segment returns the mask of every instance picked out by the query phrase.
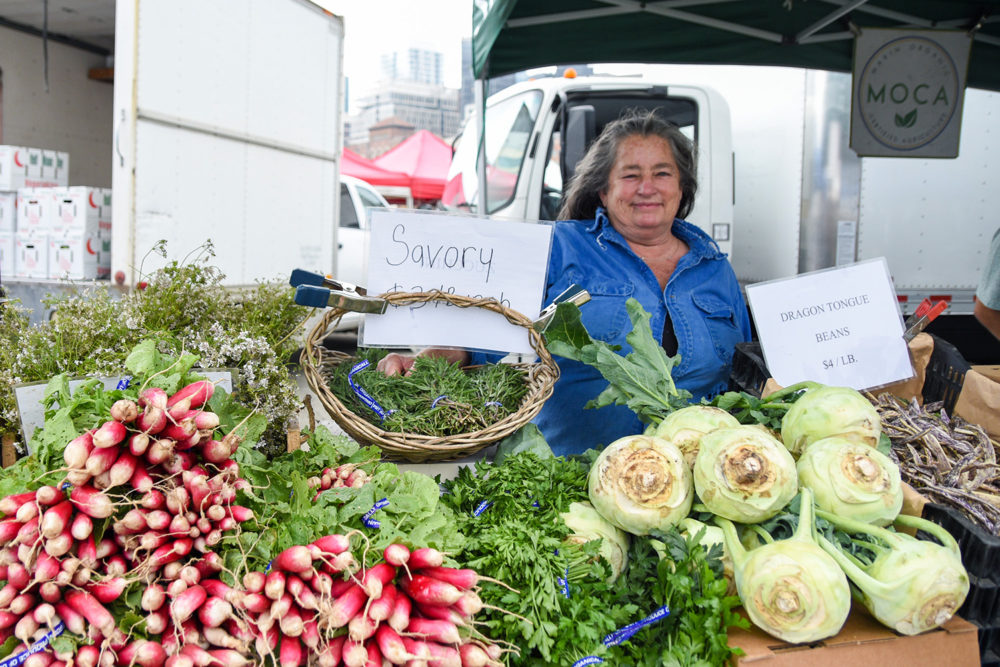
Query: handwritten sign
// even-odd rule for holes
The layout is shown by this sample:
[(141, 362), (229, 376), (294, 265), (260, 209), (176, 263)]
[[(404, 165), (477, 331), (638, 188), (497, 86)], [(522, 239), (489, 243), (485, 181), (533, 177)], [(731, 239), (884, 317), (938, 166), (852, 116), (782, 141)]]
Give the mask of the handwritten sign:
[[(496, 298), (503, 306), (534, 319), (541, 309), (551, 237), (549, 225), (494, 220), (449, 214), (391, 209), (372, 209), (367, 284), (369, 294), (392, 292), (419, 293), (434, 290), (466, 296)], [(525, 354), (534, 352), (526, 329), (509, 323), (502, 315), (480, 308), (459, 308), (443, 300), (389, 308), (384, 315), (367, 315), (361, 337), (362, 346), (411, 347), (436, 346), (492, 350)]]
[(875, 388), (912, 377), (913, 371), (906, 344), (902, 338), (902, 322), (885, 258), (878, 258), (845, 266), (747, 286), (747, 294), (769, 371), (778, 383), (785, 386), (808, 380), (839, 386), (848, 386), (859, 390)]

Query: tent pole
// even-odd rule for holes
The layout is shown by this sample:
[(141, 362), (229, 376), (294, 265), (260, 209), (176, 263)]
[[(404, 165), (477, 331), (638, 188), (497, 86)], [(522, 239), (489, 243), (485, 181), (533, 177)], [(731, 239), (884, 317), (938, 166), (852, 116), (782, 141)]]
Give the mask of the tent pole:
[(486, 199), (485, 137), (485, 106), (486, 98), (485, 94), (486, 82), (485, 78), (477, 77), (474, 82), (474, 104), (475, 108), (477, 147), (476, 170), (478, 187), (477, 192), (477, 203), (476, 210), (479, 215), (487, 215)]

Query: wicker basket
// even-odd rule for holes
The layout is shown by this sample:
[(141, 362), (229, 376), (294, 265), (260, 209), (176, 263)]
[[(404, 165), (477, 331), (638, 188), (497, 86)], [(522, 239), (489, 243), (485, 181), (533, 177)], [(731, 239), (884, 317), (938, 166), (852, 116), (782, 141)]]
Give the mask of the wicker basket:
[(381, 295), (391, 305), (399, 306), (432, 301), (445, 301), (462, 308), (482, 308), (502, 314), (510, 323), (528, 328), (532, 345), (540, 359), (535, 363), (517, 365), (526, 371), (524, 380), (529, 389), (517, 411), (481, 430), (448, 436), (433, 436), (385, 431), (349, 411), (329, 388), (327, 382), (330, 369), (354, 358), (342, 352), (327, 350), (322, 344), (323, 339), (348, 310), (330, 308), (308, 335), (300, 361), (307, 383), (329, 414), (346, 433), (363, 445), (374, 445), (380, 448), (387, 459), (414, 462), (447, 461), (472, 454), (515, 432), (531, 420), (551, 395), (560, 371), (545, 347), (541, 335), (532, 328), (532, 322), (518, 312), (505, 307), (494, 299), (479, 299), (432, 290), (424, 293), (393, 293)]

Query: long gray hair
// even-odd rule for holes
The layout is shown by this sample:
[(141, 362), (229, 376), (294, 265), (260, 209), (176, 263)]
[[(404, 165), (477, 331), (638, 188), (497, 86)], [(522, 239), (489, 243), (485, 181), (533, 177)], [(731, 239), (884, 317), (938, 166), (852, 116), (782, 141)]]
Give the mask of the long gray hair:
[(560, 220), (587, 219), (594, 217), (597, 207), (601, 205), (600, 194), (608, 189), (611, 170), (615, 162), (620, 144), (630, 136), (659, 136), (669, 143), (678, 168), (682, 193), (677, 217), (686, 218), (693, 206), (697, 187), (695, 154), (693, 142), (684, 135), (677, 126), (666, 121), (653, 110), (628, 110), (618, 119), (606, 125), (579, 163), (572, 178), (558, 215)]

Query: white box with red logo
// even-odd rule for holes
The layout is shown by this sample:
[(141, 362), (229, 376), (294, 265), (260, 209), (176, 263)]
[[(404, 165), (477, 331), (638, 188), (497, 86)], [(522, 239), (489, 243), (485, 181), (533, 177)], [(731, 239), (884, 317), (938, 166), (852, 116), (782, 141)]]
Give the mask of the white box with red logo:
[(25, 186), (25, 182), (28, 171), (28, 149), (20, 146), (6, 145), (0, 145), (0, 190), (7, 191), (14, 191)]
[(43, 177), (42, 164), (42, 148), (27, 147), (27, 171), (25, 179), (25, 187), (41, 187)]
[(54, 150), (41, 149), (41, 165), (40, 174), (37, 180), (29, 177), (25, 185), (36, 187), (68, 187), (68, 172), (69, 158), (68, 153)]
[(100, 234), (102, 239), (111, 239), (112, 211), (112, 190), (109, 188), (103, 188), (101, 191), (101, 203), (99, 217), (99, 226)]
[(14, 275), (14, 259), (15, 253), (14, 236), (14, 232), (0, 232), (0, 279), (11, 277)]
[(40, 233), (35, 234), (18, 232), (14, 236), (15, 240), (14, 255), (14, 276), (18, 278), (47, 279), (49, 275), (48, 266), (49, 251), (48, 244), (48, 235)]
[(55, 188), (20, 188), (17, 194), (17, 211), (16, 232), (21, 233), (47, 233), (51, 230), (56, 210)]
[(84, 186), (75, 186), (66, 188), (57, 188), (53, 190), (54, 202), (50, 226), (52, 233), (56, 235), (62, 235), (82, 233), (98, 237), (100, 216), (103, 199), (103, 189)]
[(91, 235), (77, 232), (73, 232), (62, 235), (53, 235), (48, 238), (48, 277), (55, 279), (73, 279), (77, 280), (94, 279), (98, 277), (98, 247), (100, 242), (95, 233)]
[(14, 233), (16, 229), (17, 205), (17, 192), (0, 192), (0, 233)]

